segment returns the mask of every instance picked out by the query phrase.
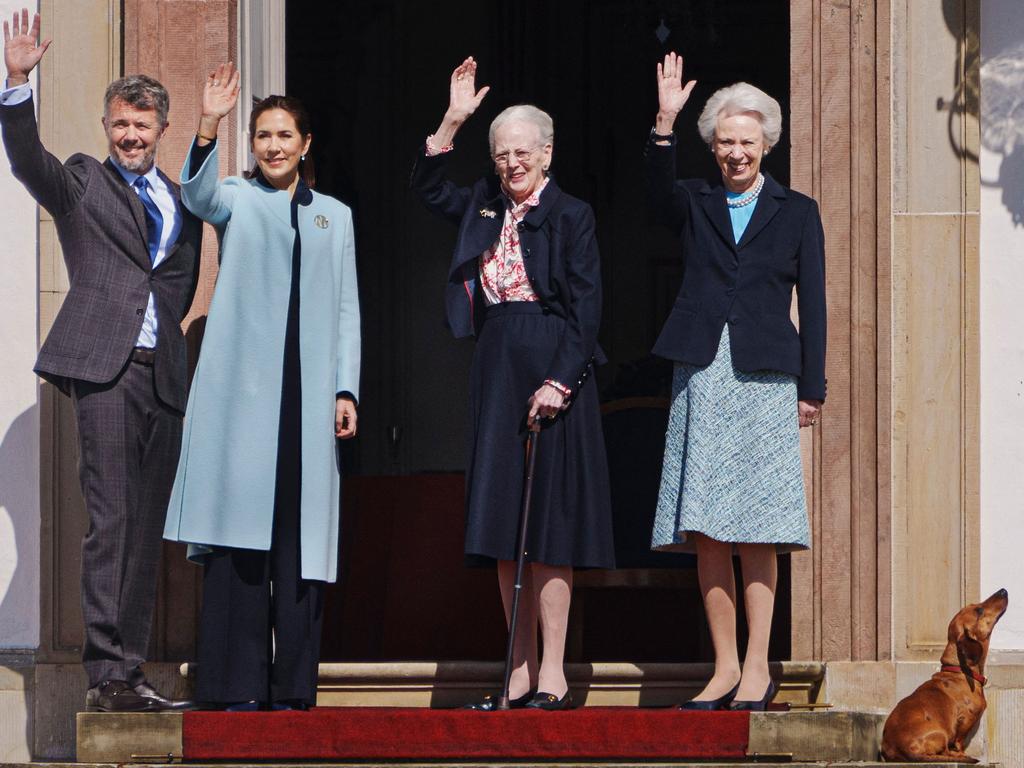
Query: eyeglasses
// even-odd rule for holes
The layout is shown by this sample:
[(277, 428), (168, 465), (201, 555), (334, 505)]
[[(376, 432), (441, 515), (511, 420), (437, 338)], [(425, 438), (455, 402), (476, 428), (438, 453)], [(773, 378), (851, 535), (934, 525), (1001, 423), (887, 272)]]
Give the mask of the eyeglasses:
[(521, 164), (526, 164), (534, 155), (541, 146), (537, 146), (532, 148), (522, 148), (511, 151), (507, 151), (494, 155), (492, 159), (497, 166), (502, 167), (506, 166), (509, 162), (511, 155), (514, 155), (517, 161)]

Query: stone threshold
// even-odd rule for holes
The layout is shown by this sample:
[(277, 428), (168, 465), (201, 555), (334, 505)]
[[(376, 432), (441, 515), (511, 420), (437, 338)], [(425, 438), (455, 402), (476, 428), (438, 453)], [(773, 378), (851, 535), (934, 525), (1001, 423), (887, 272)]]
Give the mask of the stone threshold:
[[(500, 662), (454, 662), (322, 663), (319, 671), (318, 706), (381, 706), (454, 707), (496, 691), (501, 685), (503, 666)], [(669, 706), (690, 698), (700, 690), (713, 673), (712, 664), (638, 663), (607, 662), (587, 664), (566, 664), (566, 672), (576, 703), (588, 706)], [(781, 686), (775, 701), (798, 705), (819, 703), (826, 669), (825, 662), (772, 662), (770, 669), (772, 676)]]
[[(0, 763), (0, 768), (181, 768), (186, 765), (190, 768), (400, 768), (494, 768), (498, 766), (502, 768), (707, 768), (712, 765), (721, 768), (791, 768), (795, 765), (810, 768), (920, 768), (921, 763), (904, 763), (828, 761), (793, 761), (781, 762), (754, 760), (745, 762), (586, 762), (465, 762), (451, 761), (423, 763), (394, 761), (329, 763), (317, 762), (291, 763), (260, 763), (252, 762), (234, 763), (168, 762), (146, 763), (85, 762), (64, 763), (44, 762), (20, 763)], [(1005, 768), (1000, 763), (928, 763), (936, 768)]]
[[(746, 753), (749, 759), (759, 762), (868, 762), (877, 760), (884, 717), (878, 714), (849, 712), (751, 712)], [(183, 754), (183, 719), (187, 713), (78, 713), (77, 718), (77, 758), (80, 763), (142, 763), (149, 761), (159, 764), (180, 760)], [(414, 761), (395, 761), (396, 764), (411, 765)], [(680, 723), (685, 721), (686, 713), (680, 713)], [(239, 717), (240, 726), (245, 717)], [(457, 763), (444, 761), (444, 765)]]

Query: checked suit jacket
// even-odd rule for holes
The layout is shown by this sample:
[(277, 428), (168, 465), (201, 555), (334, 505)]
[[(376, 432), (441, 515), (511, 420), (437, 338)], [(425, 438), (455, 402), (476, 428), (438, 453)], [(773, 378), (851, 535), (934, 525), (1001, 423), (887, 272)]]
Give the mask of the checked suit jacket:
[(0, 106), (0, 128), (13, 175), (22, 182), (34, 199), (53, 216), (70, 282), (70, 290), (39, 353), (34, 371), (68, 394), (73, 380), (102, 383), (114, 380), (125, 367), (142, 327), (150, 293), (154, 296), (158, 325), (154, 375), (158, 398), (173, 409), (185, 412), (187, 379), (186, 345), (180, 326), (193, 298), (197, 286), (202, 223), (181, 205), (177, 186), (161, 173), (178, 202), (183, 224), (177, 241), (169, 247), (166, 258), (154, 269), (150, 262), (144, 206), (109, 159), (103, 163), (85, 154), (74, 154), (64, 164), (46, 150), (39, 139), (32, 98), (16, 105)]

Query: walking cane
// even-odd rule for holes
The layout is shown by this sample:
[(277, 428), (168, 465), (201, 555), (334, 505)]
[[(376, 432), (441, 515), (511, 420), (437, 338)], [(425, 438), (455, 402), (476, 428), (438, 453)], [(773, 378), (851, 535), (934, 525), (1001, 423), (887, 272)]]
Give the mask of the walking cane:
[(535, 418), (528, 426), (529, 433), (527, 441), (523, 498), (519, 525), (516, 568), (509, 625), (503, 687), (496, 705), (496, 710), (510, 710), (509, 690), (517, 625), (518, 611), (526, 554), (527, 534), (536, 456), (537, 441), (540, 431), (540, 418)]

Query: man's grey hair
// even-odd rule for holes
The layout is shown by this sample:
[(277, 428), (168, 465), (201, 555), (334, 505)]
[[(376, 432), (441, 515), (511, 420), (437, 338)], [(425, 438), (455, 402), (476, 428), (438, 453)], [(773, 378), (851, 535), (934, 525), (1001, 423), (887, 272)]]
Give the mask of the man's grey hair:
[(107, 87), (104, 99), (104, 117), (109, 116), (110, 106), (114, 100), (122, 100), (136, 109), (145, 110), (152, 109), (156, 111), (160, 127), (167, 126), (169, 107), (169, 96), (167, 91), (161, 83), (150, 77), (143, 75), (129, 75), (114, 81)]
[(517, 120), (533, 124), (538, 128), (542, 145), (553, 144), (554, 133), (553, 120), (549, 114), (535, 106), (530, 104), (519, 104), (508, 107), (496, 116), (490, 125), (488, 137), (490, 151), (493, 156), (495, 148), (495, 132), (499, 127), (508, 122)]
[(714, 140), (714, 134), (718, 119), (743, 114), (749, 114), (757, 118), (761, 124), (767, 148), (771, 149), (779, 140), (782, 129), (782, 114), (779, 102), (763, 91), (745, 82), (739, 82), (717, 90), (708, 100), (697, 122), (698, 130), (702, 139), (710, 146)]

